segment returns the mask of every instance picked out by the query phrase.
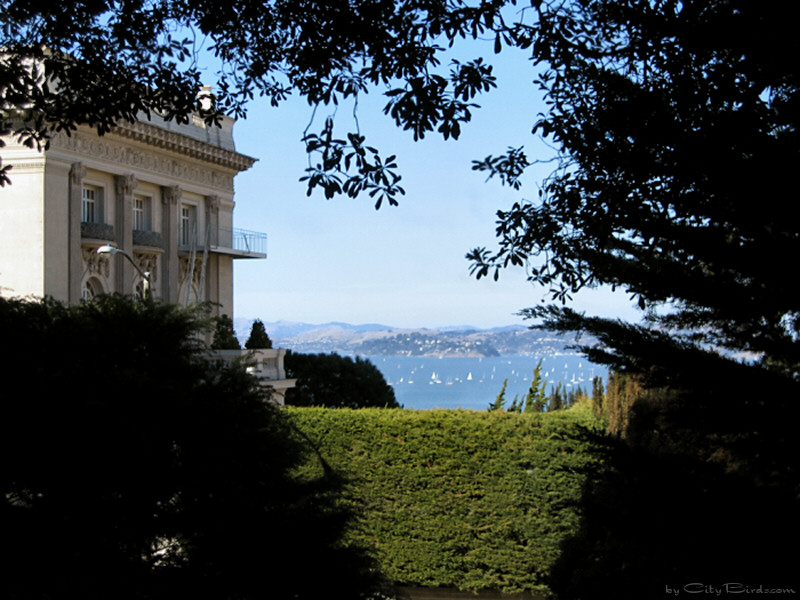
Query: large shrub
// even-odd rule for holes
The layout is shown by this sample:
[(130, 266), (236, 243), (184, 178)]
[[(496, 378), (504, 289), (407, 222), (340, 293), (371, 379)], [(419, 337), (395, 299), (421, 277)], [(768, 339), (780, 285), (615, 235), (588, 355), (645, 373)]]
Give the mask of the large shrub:
[(298, 427), (314, 442), (331, 467), (341, 471), (349, 482), (344, 495), (361, 513), (347, 537), (351, 542), (371, 548), (383, 573), (395, 584), (463, 589), (544, 592), (546, 579), (560, 552), (560, 544), (578, 530), (580, 513), (577, 507), (588, 472), (597, 468), (602, 458), (590, 428), (593, 422), (589, 406), (548, 414), (521, 414), (504, 412), (371, 410), (331, 410), (316, 408), (291, 408), (289, 414)]
[(396, 399), (393, 388), (388, 384), (379, 369), (370, 360), (359, 357), (353, 358), (336, 354), (307, 354), (288, 352), (284, 360), (288, 376), (297, 379), (296, 386), (286, 391), (286, 404), (296, 406), (319, 406), (331, 408), (355, 408), (372, 407), (395, 408), (400, 407)]
[[(0, 408), (0, 522), (4, 597), (24, 600), (66, 597), (89, 599), (229, 598), (320, 598), (334, 585), (341, 596), (355, 598), (362, 590), (360, 554), (339, 547), (339, 534), (347, 516), (332, 506), (337, 481), (327, 475), (299, 481), (291, 473), (305, 459), (307, 448), (282, 413), (268, 402), (257, 382), (242, 370), (208, 362), (196, 335), (200, 315), (170, 305), (106, 297), (71, 308), (54, 302), (0, 301), (0, 335), (4, 342), (0, 368), (6, 388)], [(315, 577), (308, 577), (308, 564), (314, 565)]]

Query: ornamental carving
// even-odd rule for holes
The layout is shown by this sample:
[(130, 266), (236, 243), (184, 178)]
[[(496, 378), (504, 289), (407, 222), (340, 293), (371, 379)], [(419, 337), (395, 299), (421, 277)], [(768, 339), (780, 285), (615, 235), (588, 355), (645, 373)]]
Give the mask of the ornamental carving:
[(86, 174), (86, 167), (80, 162), (76, 162), (71, 165), (69, 176), (72, 184), (76, 185), (80, 184), (82, 180)]
[(166, 205), (175, 205), (181, 200), (182, 196), (182, 189), (177, 185), (172, 185), (168, 186), (162, 186), (162, 202)]
[(216, 195), (209, 195), (205, 197), (206, 209), (209, 214), (218, 214), (221, 202), (220, 197)]
[(110, 263), (108, 259), (108, 255), (98, 254), (96, 246), (83, 246), (81, 250), (84, 263), (86, 267), (86, 272), (92, 275), (108, 278), (110, 273)]
[[(51, 142), (51, 146), (65, 149), (80, 155), (113, 163), (117, 165), (162, 175), (171, 179), (187, 181), (214, 189), (229, 192), (233, 192), (233, 175), (219, 170), (159, 154), (151, 150), (134, 148), (108, 138), (74, 132), (71, 136), (56, 133)], [(178, 143), (166, 144), (157, 136), (147, 136), (143, 140), (156, 148), (168, 150), (238, 171), (248, 168), (254, 162), (247, 157), (200, 142), (196, 143), (209, 147), (202, 152), (191, 152), (189, 148)], [(73, 182), (79, 182), (85, 173), (85, 167), (77, 162), (71, 172)], [(74, 170), (79, 165), (84, 170)]]
[(155, 283), (158, 279), (158, 253), (144, 252), (134, 252), (133, 257), (138, 267), (144, 272), (149, 274), (150, 282)]
[(203, 263), (203, 258), (201, 257), (195, 257), (194, 261), (187, 257), (181, 258), (180, 261), (180, 281), (181, 285), (185, 284), (190, 277), (192, 287), (197, 287), (200, 283), (202, 277)]
[(115, 175), (115, 181), (116, 191), (118, 195), (125, 196), (131, 196), (138, 185), (137, 177), (133, 174), (127, 174), (125, 175)]

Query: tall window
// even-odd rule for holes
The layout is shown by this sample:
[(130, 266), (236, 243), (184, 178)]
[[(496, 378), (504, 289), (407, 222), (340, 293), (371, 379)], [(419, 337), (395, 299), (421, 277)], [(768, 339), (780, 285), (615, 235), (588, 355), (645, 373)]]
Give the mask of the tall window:
[(189, 246), (191, 243), (196, 221), (196, 207), (189, 205), (181, 205), (180, 232), (180, 246)]
[(82, 188), (82, 222), (94, 223), (101, 222), (102, 218), (101, 201), (101, 190), (94, 186), (86, 186)]
[(150, 216), (150, 200), (148, 197), (140, 195), (135, 195), (133, 199), (133, 230), (139, 230), (148, 231), (151, 229)]

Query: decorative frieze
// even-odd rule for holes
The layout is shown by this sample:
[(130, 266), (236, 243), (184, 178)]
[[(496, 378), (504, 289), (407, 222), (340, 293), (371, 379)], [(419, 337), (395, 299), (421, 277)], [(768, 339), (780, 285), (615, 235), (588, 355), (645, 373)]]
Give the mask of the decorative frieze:
[[(188, 181), (225, 192), (233, 192), (233, 173), (211, 168), (207, 165), (201, 165), (167, 156), (162, 153), (153, 152), (153, 148), (136, 148), (107, 136), (99, 137), (74, 131), (70, 137), (60, 133), (53, 136), (50, 147), (64, 149), (79, 155), (112, 163), (119, 166), (161, 175), (174, 180)], [(148, 126), (158, 133), (139, 136), (129, 135), (124, 137), (144, 142), (156, 148), (165, 150), (237, 171), (244, 170), (253, 164), (254, 159), (173, 133), (161, 131), (154, 127)], [(163, 136), (171, 136), (179, 138), (168, 143)], [(128, 130), (115, 128), (114, 132), (121, 135)]]

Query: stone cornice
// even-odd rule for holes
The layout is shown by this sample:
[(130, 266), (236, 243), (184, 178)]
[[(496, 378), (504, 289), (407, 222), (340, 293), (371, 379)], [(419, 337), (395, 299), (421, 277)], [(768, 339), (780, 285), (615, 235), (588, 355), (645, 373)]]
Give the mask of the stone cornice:
[(249, 169), (257, 160), (253, 158), (203, 141), (197, 140), (177, 132), (166, 130), (151, 124), (140, 121), (119, 124), (112, 129), (112, 133), (124, 137), (138, 141), (152, 146), (225, 167), (239, 172)]
[[(69, 141), (79, 137), (93, 137), (99, 141), (107, 139), (109, 134), (133, 140), (164, 150), (240, 172), (248, 169), (254, 165), (257, 159), (236, 152), (232, 150), (142, 121), (122, 122), (112, 128), (111, 133), (104, 136), (98, 136), (93, 129), (83, 126), (68, 136), (62, 132), (51, 134), (51, 145), (68, 148), (76, 146)], [(11, 121), (13, 128), (21, 126), (23, 121), (14, 117)]]

